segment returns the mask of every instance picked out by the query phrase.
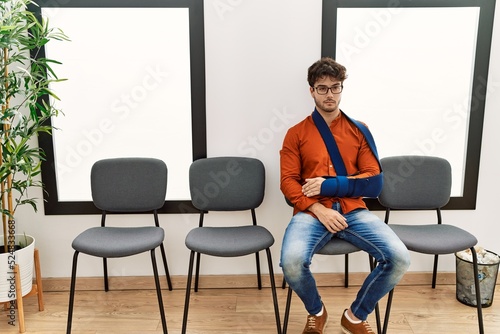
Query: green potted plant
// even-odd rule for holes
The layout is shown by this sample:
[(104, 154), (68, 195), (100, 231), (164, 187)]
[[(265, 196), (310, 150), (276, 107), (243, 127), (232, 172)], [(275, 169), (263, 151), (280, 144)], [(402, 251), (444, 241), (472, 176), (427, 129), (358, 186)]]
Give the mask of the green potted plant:
[[(0, 189), (3, 234), (0, 244), (0, 270), (0, 282), (5, 282), (2, 276), (12, 272), (14, 262), (23, 265), (18, 249), (21, 243), (27, 248), (31, 246), (34, 250), (34, 237), (16, 232), (16, 224), (15, 211), (21, 205), (31, 205), (36, 212), (36, 198), (30, 197), (29, 188), (43, 186), (39, 177), (41, 170), (41, 161), (44, 157), (44, 152), (38, 145), (37, 138), (40, 133), (51, 134), (52, 130), (49, 119), (60, 114), (59, 110), (49, 102), (48, 96), (58, 99), (51, 89), (52, 84), (62, 80), (57, 77), (51, 66), (59, 62), (42, 57), (39, 53), (50, 40), (67, 40), (66, 35), (60, 30), (49, 27), (48, 20), (37, 16), (27, 8), (37, 5), (32, 0), (0, 0), (0, 18), (1, 22), (0, 33), (0, 103), (1, 107), (0, 124)], [(23, 296), (31, 290), (32, 276), (22, 280)], [(33, 270), (33, 252), (27, 259), (27, 270)], [(4, 290), (0, 284), (0, 302), (12, 299), (1, 295)]]

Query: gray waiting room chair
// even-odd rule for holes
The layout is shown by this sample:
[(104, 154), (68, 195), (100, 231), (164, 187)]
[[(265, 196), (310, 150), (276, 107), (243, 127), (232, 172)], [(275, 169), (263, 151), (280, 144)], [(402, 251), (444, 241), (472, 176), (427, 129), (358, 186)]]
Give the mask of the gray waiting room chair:
[[(71, 333), (78, 255), (81, 253), (102, 258), (104, 269), (104, 281), (105, 291), (108, 291), (107, 258), (119, 258), (131, 256), (149, 251), (151, 259), (163, 332), (167, 334), (167, 327), (155, 254), (155, 250), (163, 245), (164, 231), (159, 225), (157, 210), (164, 205), (167, 185), (167, 167), (163, 161), (152, 158), (114, 158), (97, 161), (91, 168), (91, 185), (92, 199), (95, 206), (102, 211), (100, 226), (87, 229), (78, 235), (73, 241), (72, 246), (75, 250), (73, 258), (67, 326), (67, 334)], [(105, 225), (107, 213), (133, 214), (153, 212), (155, 226), (112, 227)]]
[[(406, 155), (381, 158), (381, 164), (384, 171), (384, 185), (379, 198), (380, 204), (385, 207), (385, 220), (407, 247), (411, 251), (419, 253), (434, 255), (434, 262), (432, 284), (432, 288), (435, 288), (439, 255), (451, 254), (468, 249), (472, 250), (475, 287), (479, 332), (484, 334), (481, 302), (480, 285), (479, 287), (477, 257), (473, 247), (478, 243), (476, 237), (463, 229), (449, 224), (442, 223), (441, 209), (449, 202), (451, 192), (452, 172), (450, 163), (445, 159), (439, 157)], [(402, 211), (415, 211), (430, 210), (436, 212), (436, 220), (432, 222), (423, 222), (417, 225), (400, 222), (396, 224), (389, 221), (390, 213), (395, 210)], [(388, 323), (394, 290), (389, 293), (384, 323), (383, 334), (387, 332)]]
[[(265, 190), (265, 168), (262, 162), (258, 159), (242, 157), (213, 157), (196, 160), (190, 165), (189, 176), (190, 192), (193, 205), (200, 211), (199, 220), (199, 226), (191, 230), (186, 236), (185, 243), (190, 252), (190, 256), (182, 328), (182, 333), (185, 334), (187, 329), (189, 306), (195, 255), (203, 254), (218, 257), (239, 257), (258, 253), (265, 250), (267, 257), (277, 332), (281, 334), (281, 327), (275, 281), (270, 247), (274, 244), (274, 237), (266, 228), (257, 224), (256, 209), (263, 202)], [(220, 214), (233, 214), (237, 211), (248, 212), (250, 218), (248, 222), (240, 222), (240, 217), (230, 226), (204, 226), (204, 220), (206, 213), (213, 212)], [(257, 256), (257, 265), (258, 271), (260, 264)], [(198, 267), (200, 263), (199, 257), (196, 262)], [(260, 281), (260, 271), (258, 275)], [(199, 272), (197, 268), (197, 276)]]

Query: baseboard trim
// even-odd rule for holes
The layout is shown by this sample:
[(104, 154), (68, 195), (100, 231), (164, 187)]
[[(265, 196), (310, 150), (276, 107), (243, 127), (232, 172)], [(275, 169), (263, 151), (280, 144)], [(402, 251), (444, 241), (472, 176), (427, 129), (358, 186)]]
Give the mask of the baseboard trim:
[[(204, 289), (209, 288), (253, 288), (257, 287), (257, 280), (256, 275), (200, 275), (199, 287)], [(152, 276), (121, 276), (117, 277), (109, 277), (109, 285), (111, 290), (121, 290), (154, 289), (154, 281)], [(315, 277), (318, 287), (337, 286), (344, 286), (344, 273), (316, 273)], [(424, 272), (408, 272), (399, 284), (415, 286), (420, 285), (431, 285), (432, 277), (432, 273)], [(70, 278), (42, 278), (44, 292), (69, 291), (70, 282)], [(76, 283), (76, 290), (83, 291), (94, 291), (103, 289), (103, 277), (78, 277)], [(444, 285), (455, 284), (456, 278), (454, 272), (438, 272), (437, 285)], [(368, 273), (349, 273), (348, 280), (349, 286), (361, 286)], [(186, 275), (171, 276), (173, 289), (186, 289)], [(265, 274), (262, 277), (262, 287), (270, 287), (270, 282), (269, 275)], [(283, 277), (282, 274), (275, 274), (275, 281), (277, 286), (281, 286)], [(160, 283), (163, 289), (167, 289), (167, 283), (164, 275), (160, 277)]]

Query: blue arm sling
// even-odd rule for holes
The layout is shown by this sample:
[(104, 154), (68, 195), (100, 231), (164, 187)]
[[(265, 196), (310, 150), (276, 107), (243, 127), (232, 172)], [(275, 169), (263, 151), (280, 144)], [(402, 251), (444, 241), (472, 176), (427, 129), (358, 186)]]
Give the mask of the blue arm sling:
[(315, 109), (312, 115), (313, 120), (323, 139), (335, 168), (337, 176), (333, 177), (329, 176), (323, 176), (326, 180), (322, 183), (320, 195), (324, 196), (341, 197), (369, 197), (374, 198), (378, 197), (382, 189), (383, 181), (383, 175), (374, 139), (367, 127), (360, 122), (352, 119), (344, 113), (348, 120), (358, 127), (363, 134), (371, 150), (379, 163), (381, 173), (372, 177), (362, 178), (347, 178), (347, 172), (336, 143), (334, 137), (325, 121), (316, 109)]

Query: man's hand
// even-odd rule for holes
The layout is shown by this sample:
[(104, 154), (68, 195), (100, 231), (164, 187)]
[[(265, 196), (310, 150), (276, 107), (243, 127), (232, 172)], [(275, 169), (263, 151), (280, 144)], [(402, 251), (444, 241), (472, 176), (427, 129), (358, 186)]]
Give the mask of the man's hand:
[(314, 213), (319, 220), (331, 233), (335, 233), (343, 230), (348, 227), (345, 217), (341, 215), (338, 211), (328, 208), (323, 205), (319, 203), (314, 203), (307, 209), (311, 212)]
[(315, 178), (311, 178), (304, 180), (307, 181), (303, 184), (302, 189), (303, 194), (307, 197), (310, 197), (315, 196), (320, 194), (321, 190), (321, 185), (325, 179), (322, 177), (317, 177)]

